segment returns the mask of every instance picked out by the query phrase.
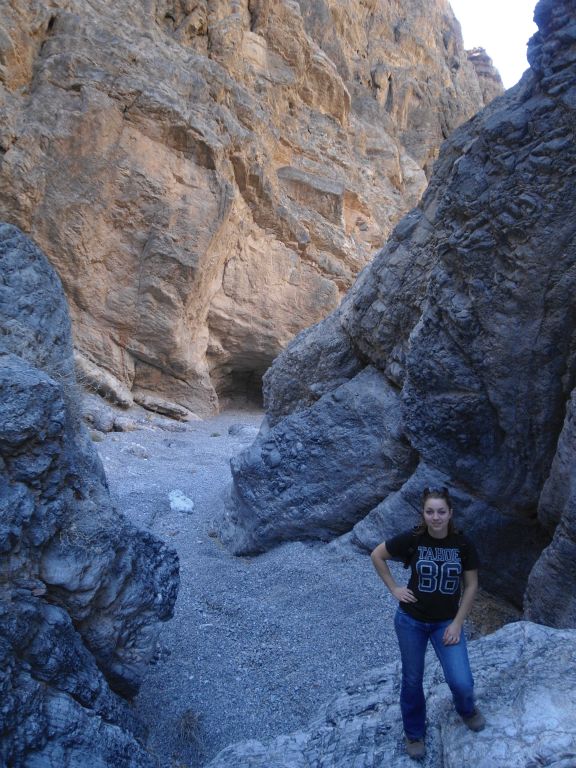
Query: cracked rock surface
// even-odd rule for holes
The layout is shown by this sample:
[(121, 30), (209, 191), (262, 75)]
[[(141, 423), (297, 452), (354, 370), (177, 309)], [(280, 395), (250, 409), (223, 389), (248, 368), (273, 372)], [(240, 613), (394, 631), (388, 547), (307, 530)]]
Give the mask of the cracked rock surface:
[(136, 694), (147, 665), (156, 657), (159, 624), (171, 617), (178, 587), (177, 555), (159, 539), (133, 526), (112, 506), (101, 462), (80, 420), (80, 394), (75, 384), (70, 324), (60, 281), (40, 250), (16, 228), (2, 223), (0, 227), (0, 455), (0, 638), (3, 674), (1, 680), (0, 759), (9, 766), (61, 765), (146, 766), (154, 762), (138, 741), (143, 734), (124, 699)]
[[(572, 419), (568, 405), (575, 382), (576, 225), (572, 213), (576, 201), (574, 123), (576, 104), (576, 8), (572, 0), (540, 0), (534, 13), (539, 30), (528, 43), (529, 69), (519, 83), (454, 132), (443, 146), (428, 188), (419, 205), (399, 222), (384, 248), (361, 274), (333, 316), (297, 337), (266, 373), (264, 385), (267, 419), (256, 442), (234, 462), (234, 509), (222, 526), (234, 551), (260, 551), (290, 536), (325, 537), (347, 529), (350, 542), (368, 550), (400, 526), (409, 527), (424, 485), (453, 487), (461, 524), (477, 540), (489, 588), (521, 606), (526, 586), (530, 618), (562, 626), (574, 626), (573, 601), (552, 607), (545, 596), (554, 590), (556, 572), (566, 574), (567, 585), (573, 584), (573, 545), (576, 535), (566, 479), (566, 455), (574, 456), (569, 422), (557, 468), (550, 474), (565, 419)], [(375, 424), (395, 423), (394, 442), (406, 445), (400, 454), (391, 449), (388, 430), (378, 429), (380, 444), (352, 455), (367, 463), (358, 489), (358, 462), (341, 463), (335, 494), (320, 491), (325, 465), (337, 460), (343, 441), (355, 447), (367, 441)], [(356, 388), (358, 401), (372, 398), (371, 388), (362, 384), (369, 371), (378, 371), (388, 401), (363, 420), (354, 418), (355, 406), (347, 401), (344, 393)], [(334, 400), (342, 403), (340, 440), (329, 446), (327, 439)], [(290, 454), (290, 435), (297, 431), (307, 463), (295, 466)], [(346, 476), (356, 489), (356, 499), (341, 504), (337, 488), (346, 486)], [(276, 480), (285, 473), (290, 479), (290, 493), (270, 494)], [(556, 481), (563, 512), (539, 500), (547, 482), (546, 498), (553, 498)], [(272, 444), (281, 458), (272, 478), (269, 465)], [(554, 543), (529, 579), (532, 570), (559, 524)], [(291, 499), (309, 496), (313, 501), (294, 512)], [(378, 490), (382, 472), (389, 473), (389, 487)], [(382, 497), (367, 510), (370, 490)], [(331, 514), (331, 532), (317, 522)], [(317, 457), (313, 449), (319, 441), (326, 449)]]

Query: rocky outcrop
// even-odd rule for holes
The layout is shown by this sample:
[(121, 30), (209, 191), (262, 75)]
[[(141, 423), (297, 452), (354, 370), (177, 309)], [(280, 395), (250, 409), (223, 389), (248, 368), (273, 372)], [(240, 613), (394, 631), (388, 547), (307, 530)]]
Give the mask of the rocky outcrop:
[(86, 767), (96, 764), (113, 768), (153, 768), (158, 763), (142, 746), (138, 739), (145, 735), (125, 702), (111, 691), (93, 656), (87, 649), (65, 610), (36, 597), (31, 586), (8, 590), (4, 584), (0, 589), (0, 624), (2, 631), (0, 646), (2, 707), (0, 717), (0, 765), (18, 768), (31, 765), (48, 766), (72, 765)]
[(0, 216), (24, 229), (43, 248), (62, 279), (72, 314), (78, 369), (82, 382), (121, 404), (140, 403), (184, 418), (191, 410), (204, 416), (231, 396), (258, 394), (262, 373), (297, 332), (328, 315), (403, 212), (418, 201), (442, 139), (484, 104), (480, 82), (463, 48), (459, 27), (446, 0), (395, 5), (379, 0), (319, 0), (161, 1), (140, 3), (75, 0), (19, 0), (4, 7), (0, 29)]
[(576, 626), (576, 422), (576, 392), (573, 391), (568, 407), (564, 424), (550, 473), (539, 500), (538, 518), (546, 528), (554, 533), (552, 541), (544, 551), (530, 574), (524, 602), (525, 615), (533, 621), (560, 627)]
[[(395, 394), (395, 409), (400, 411), (401, 435), (416, 456), (417, 480), (423, 486), (443, 477), (463, 497), (463, 517), (472, 519), (482, 553), (484, 584), (501, 587), (519, 604), (530, 569), (549, 540), (549, 531), (536, 520), (540, 494), (549, 474), (575, 376), (574, 362), (576, 325), (572, 309), (576, 260), (576, 226), (572, 213), (576, 198), (573, 170), (576, 160), (574, 143), (576, 12), (573, 3), (540, 1), (535, 16), (540, 29), (528, 45), (531, 68), (520, 84), (452, 134), (443, 147), (431, 183), (420, 205), (399, 223), (384, 249), (362, 273), (335, 316), (297, 338), (266, 374), (265, 388), (269, 426), (251, 450), (251, 456), (288, 432), (292, 423), (315, 423), (328, 398), (359, 380), (366, 365), (378, 370)], [(238, 531), (228, 535), (238, 550), (245, 546), (244, 531), (249, 529), (253, 549), (263, 549), (279, 538), (287, 511), (282, 495), (272, 503), (263, 491), (250, 498), (237, 476), (234, 490), (238, 499)], [(374, 546), (387, 526), (390, 506), (403, 511), (403, 522), (413, 524), (418, 515), (412, 486), (401, 487), (370, 515), (369, 525), (360, 522), (352, 538), (364, 547)], [(291, 470), (292, 495), (312, 481), (328, 461), (312, 457), (299, 471)], [(298, 513), (310, 521), (311, 531), (331, 500), (326, 494)], [(253, 527), (265, 498), (268, 524), (261, 529)], [(365, 485), (383, 468), (381, 459), (365, 471)], [(251, 463), (250, 477), (266, 478), (268, 467)], [(306, 437), (310, 446), (321, 436), (312, 428)], [(363, 436), (371, 430), (367, 423), (358, 428)], [(242, 457), (236, 464), (243, 478)], [(319, 364), (325, 353), (328, 365)]]
[[(253, 551), (265, 536), (268, 544), (292, 538), (329, 538), (348, 530), (382, 498), (401, 486), (413, 470), (415, 455), (402, 434), (397, 394), (380, 372), (369, 366), (356, 377), (322, 398), (316, 408), (303, 411), (279, 424), (273, 431), (261, 430), (257, 444), (230, 461), (236, 489), (235, 508), (229, 523), (236, 547), (243, 551)], [(307, 478), (305, 482), (297, 482), (303, 475)]]
[[(473, 733), (466, 728), (454, 711), (449, 690), (436, 659), (425, 672), (425, 689), (428, 716), (427, 751), (423, 766), (453, 768), (503, 768), (544, 765), (568, 767), (576, 763), (576, 739), (573, 724), (576, 713), (576, 632), (571, 630), (557, 630), (526, 622), (517, 622), (470, 644), (470, 657), (475, 679), (478, 703), (487, 719), (487, 727), (482, 733)], [(322, 712), (301, 731), (279, 737), (268, 744), (252, 741), (227, 747), (209, 764), (209, 768), (305, 768), (371, 768), (375, 765), (409, 766), (414, 764), (405, 754), (399, 705), (400, 671), (396, 663), (368, 673), (330, 701)]]
[(488, 55), (485, 49), (480, 47), (467, 51), (468, 59), (474, 66), (479, 82), (485, 104), (489, 103), (495, 98), (503, 93), (503, 85), (501, 77), (492, 60)]
[(135, 528), (112, 508), (101, 463), (81, 423), (78, 392), (75, 381), (70, 325), (61, 284), (41, 251), (15, 227), (3, 224), (0, 228), (0, 478), (0, 649), (4, 674), (1, 683), (0, 755), (4, 765), (21, 766), (33, 764), (144, 766), (155, 763), (134, 738), (140, 732), (120, 694), (131, 696), (136, 692), (147, 664), (157, 656), (159, 623), (171, 617), (178, 585), (177, 555), (156, 538)]

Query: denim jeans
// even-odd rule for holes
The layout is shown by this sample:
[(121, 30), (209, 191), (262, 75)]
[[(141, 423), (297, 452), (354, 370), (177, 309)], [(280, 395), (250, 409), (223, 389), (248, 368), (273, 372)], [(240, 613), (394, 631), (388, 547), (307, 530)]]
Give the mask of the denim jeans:
[(426, 706), (423, 689), (424, 662), (427, 645), (430, 640), (442, 667), (446, 681), (451, 690), (456, 711), (463, 717), (469, 717), (474, 713), (475, 707), (473, 689), (474, 685), (463, 630), (457, 645), (444, 645), (442, 639), (445, 629), (452, 621), (425, 622), (414, 619), (402, 610), (398, 609), (394, 622), (400, 648), (402, 664), (402, 679), (400, 703), (405, 734), (410, 739), (422, 739), (425, 734)]

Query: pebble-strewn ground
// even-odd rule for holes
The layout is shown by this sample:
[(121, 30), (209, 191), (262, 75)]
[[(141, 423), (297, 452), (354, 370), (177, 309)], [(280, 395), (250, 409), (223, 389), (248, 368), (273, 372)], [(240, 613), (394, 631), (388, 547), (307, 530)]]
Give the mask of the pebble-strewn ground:
[[(366, 555), (320, 544), (290, 543), (258, 557), (232, 557), (218, 540), (217, 527), (230, 477), (228, 459), (252, 441), (262, 416), (257, 411), (229, 411), (212, 419), (183, 426), (174, 423), (175, 432), (154, 428), (108, 434), (98, 443), (115, 503), (135, 522), (170, 542), (180, 554), (181, 586), (174, 619), (163, 628), (163, 641), (169, 653), (151, 669), (134, 706), (149, 728), (149, 745), (166, 768), (202, 765), (229, 743), (250, 738), (264, 739), (302, 727), (332, 694), (339, 691), (368, 669), (398, 658), (392, 624), (394, 605), (384, 586), (379, 582)], [(191, 513), (170, 510), (169, 492), (179, 490), (196, 505)], [(502, 622), (497, 610), (483, 611), (483, 624), (490, 629)]]

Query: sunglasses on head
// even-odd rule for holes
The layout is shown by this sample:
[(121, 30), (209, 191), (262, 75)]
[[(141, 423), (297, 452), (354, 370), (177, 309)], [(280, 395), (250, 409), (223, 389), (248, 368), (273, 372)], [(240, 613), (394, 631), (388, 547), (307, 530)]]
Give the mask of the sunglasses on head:
[(445, 498), (449, 498), (449, 489), (443, 486), (442, 488), (431, 488), (427, 487), (423, 489), (422, 496), (425, 498), (429, 496), (437, 496)]

